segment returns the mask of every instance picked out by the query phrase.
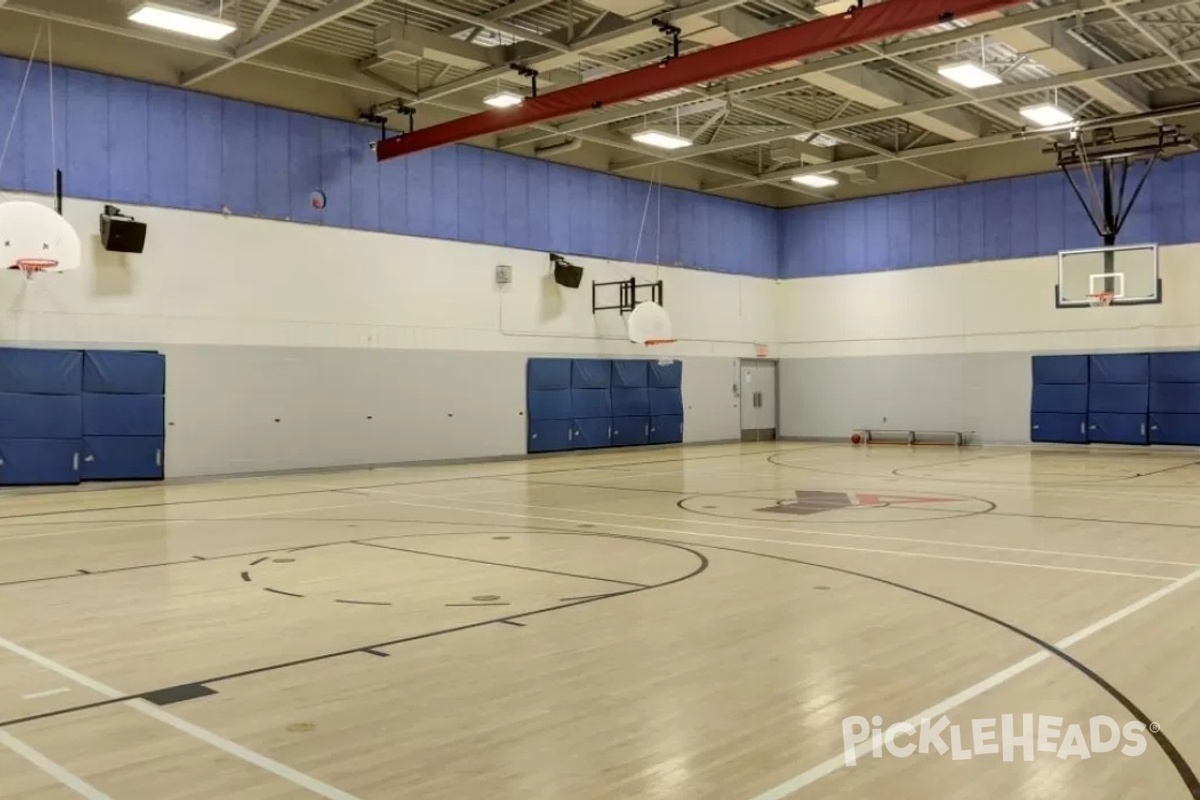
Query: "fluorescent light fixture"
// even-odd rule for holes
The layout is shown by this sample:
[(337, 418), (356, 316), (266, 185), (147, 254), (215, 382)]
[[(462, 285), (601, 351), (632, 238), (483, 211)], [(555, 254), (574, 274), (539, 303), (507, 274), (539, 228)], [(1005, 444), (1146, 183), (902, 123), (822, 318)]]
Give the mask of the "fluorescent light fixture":
[(1027, 119), (1042, 127), (1050, 127), (1067, 124), (1075, 121), (1073, 115), (1053, 103), (1041, 103), (1020, 108), (1020, 114)]
[(499, 91), (484, 98), (484, 103), (495, 108), (507, 108), (521, 104), (524, 101), (522, 96), (510, 91)]
[(819, 13), (825, 16), (838, 16), (844, 14), (857, 4), (853, 0), (819, 0), (815, 5), (815, 10)]
[(827, 174), (796, 175), (790, 179), (795, 183), (814, 188), (829, 188), (837, 185), (839, 181), (834, 176)]
[(127, 16), (130, 21), (140, 24), (206, 40), (215, 41), (223, 39), (236, 31), (236, 25), (221, 19), (184, 11), (153, 2), (147, 2), (141, 4)]
[(963, 61), (940, 66), (937, 71), (940, 76), (948, 80), (970, 89), (973, 89), (997, 85), (1003, 82), (1000, 77), (978, 64), (968, 61)]
[(638, 130), (630, 136), (633, 141), (649, 146), (669, 150), (674, 150), (691, 146), (692, 141), (679, 135), (653, 129)]

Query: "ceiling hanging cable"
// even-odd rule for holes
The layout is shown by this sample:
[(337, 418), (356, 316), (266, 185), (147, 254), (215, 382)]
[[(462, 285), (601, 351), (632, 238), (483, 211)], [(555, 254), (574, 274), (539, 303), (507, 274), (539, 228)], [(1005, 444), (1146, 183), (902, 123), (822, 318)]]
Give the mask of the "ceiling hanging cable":
[(32, 50), (28, 61), (16, 99), (12, 114), (3, 145), (0, 149), (0, 175), (3, 169), (18, 119), (22, 101), (26, 91), (31, 71), (42, 34), (43, 28), (39, 26)]

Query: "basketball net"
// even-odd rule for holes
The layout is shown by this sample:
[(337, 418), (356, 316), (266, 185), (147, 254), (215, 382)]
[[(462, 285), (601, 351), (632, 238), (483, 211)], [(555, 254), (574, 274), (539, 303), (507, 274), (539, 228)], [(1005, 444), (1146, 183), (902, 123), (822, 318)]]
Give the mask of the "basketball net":
[(1113, 305), (1114, 296), (1114, 292), (1100, 292), (1098, 293), (1088, 294), (1093, 307), (1107, 307)]
[(54, 260), (30, 259), (21, 259), (8, 269), (17, 269), (23, 273), (26, 280), (32, 280), (35, 275), (58, 266), (58, 261)]

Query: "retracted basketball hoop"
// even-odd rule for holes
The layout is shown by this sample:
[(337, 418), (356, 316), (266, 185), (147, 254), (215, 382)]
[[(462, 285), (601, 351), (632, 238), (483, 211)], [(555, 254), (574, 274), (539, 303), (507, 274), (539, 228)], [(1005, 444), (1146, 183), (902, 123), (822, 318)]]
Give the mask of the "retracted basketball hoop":
[[(661, 346), (676, 342), (670, 317), (663, 305), (663, 284), (661, 280), (651, 283), (639, 284), (635, 278), (619, 281), (593, 283), (593, 312), (615, 310), (626, 316), (627, 335), (630, 341), (649, 347)], [(609, 287), (618, 287), (618, 297), (616, 304), (604, 305), (599, 304), (599, 291)], [(648, 292), (651, 296), (646, 299), (638, 296), (642, 292)]]

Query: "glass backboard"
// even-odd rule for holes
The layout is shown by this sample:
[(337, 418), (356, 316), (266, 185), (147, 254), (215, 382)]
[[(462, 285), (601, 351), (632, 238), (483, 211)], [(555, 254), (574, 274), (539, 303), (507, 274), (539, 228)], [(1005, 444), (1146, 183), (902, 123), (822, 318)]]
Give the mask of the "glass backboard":
[(1092, 306), (1096, 303), (1095, 295), (1104, 292), (1112, 293), (1112, 305), (1144, 304), (1161, 302), (1161, 285), (1157, 245), (1129, 245), (1059, 252), (1059, 277), (1056, 289), (1056, 305), (1061, 308)]

